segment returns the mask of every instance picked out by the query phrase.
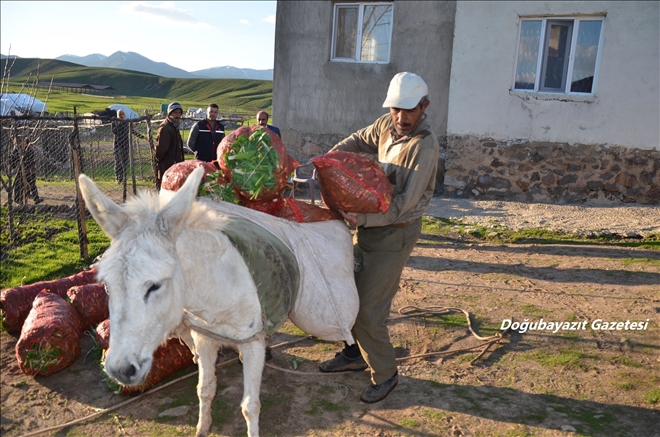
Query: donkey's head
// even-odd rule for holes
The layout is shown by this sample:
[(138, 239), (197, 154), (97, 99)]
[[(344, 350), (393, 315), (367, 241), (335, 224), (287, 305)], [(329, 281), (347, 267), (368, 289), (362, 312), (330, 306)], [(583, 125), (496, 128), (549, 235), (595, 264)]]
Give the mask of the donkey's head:
[(111, 240), (111, 245), (98, 265), (98, 277), (108, 288), (111, 333), (110, 342), (105, 364), (107, 374), (124, 384), (133, 385), (143, 382), (149, 372), (154, 351), (181, 322), (183, 314), (185, 284), (176, 249), (176, 243), (192, 207), (204, 170), (199, 168), (193, 171), (183, 186), (164, 207), (155, 194), (144, 192), (130, 200), (123, 206), (118, 205), (101, 193), (91, 180), (84, 175), (80, 175), (79, 183), (87, 207), (96, 221)]

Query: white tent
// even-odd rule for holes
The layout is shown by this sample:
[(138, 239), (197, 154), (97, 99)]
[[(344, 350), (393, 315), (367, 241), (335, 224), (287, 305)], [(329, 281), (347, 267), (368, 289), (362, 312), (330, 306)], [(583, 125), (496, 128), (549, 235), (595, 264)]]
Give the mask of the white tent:
[(0, 115), (4, 116), (13, 114), (18, 115), (47, 112), (47, 108), (45, 103), (27, 94), (22, 94), (13, 93), (9, 94), (0, 94)]
[(128, 119), (136, 119), (140, 117), (140, 115), (127, 106), (125, 105), (119, 104), (115, 104), (108, 107), (110, 109), (116, 110), (123, 109), (125, 112), (127, 120)]

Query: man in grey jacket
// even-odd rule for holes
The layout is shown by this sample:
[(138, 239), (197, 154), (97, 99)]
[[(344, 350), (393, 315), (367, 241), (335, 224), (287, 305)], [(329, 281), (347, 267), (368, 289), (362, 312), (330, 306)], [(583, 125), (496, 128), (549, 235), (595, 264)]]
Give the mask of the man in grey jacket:
[(353, 134), (336, 145), (331, 149), (363, 153), (376, 154), (392, 185), (393, 199), (387, 213), (356, 213), (348, 211), (340, 212), (349, 225), (357, 227), (354, 242), (356, 261), (355, 279), (360, 299), (360, 307), (353, 331), (358, 345), (347, 346), (331, 360), (321, 363), (319, 367), (322, 372), (360, 371), (370, 368), (371, 384), (367, 385), (360, 398), (363, 402), (374, 403), (384, 399), (399, 382), (394, 350), (390, 342), (388, 329), (385, 323), (398, 288), (402, 270), (421, 233), (422, 217), (432, 198), (435, 186), (439, 147), (438, 140), (426, 120), (425, 112), (429, 104), (427, 84), (415, 73), (404, 72), (396, 74), (390, 84), (383, 107), (389, 108), (389, 113), (382, 116), (371, 125)]

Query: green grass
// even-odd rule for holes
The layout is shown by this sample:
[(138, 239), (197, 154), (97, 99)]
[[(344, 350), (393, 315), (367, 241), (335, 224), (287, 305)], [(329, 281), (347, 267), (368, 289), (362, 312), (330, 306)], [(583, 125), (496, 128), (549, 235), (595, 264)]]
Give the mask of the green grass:
[(560, 350), (558, 353), (544, 349), (538, 349), (522, 354), (523, 358), (531, 359), (550, 369), (562, 368), (588, 370), (592, 367), (585, 362), (586, 359), (594, 359), (598, 356), (591, 354), (587, 354), (568, 348)]
[[(423, 234), (420, 241), (424, 244), (428, 244), (429, 236), (446, 239), (462, 241), (483, 241), (498, 244), (562, 244), (585, 245), (602, 245), (626, 247), (637, 247), (656, 250), (660, 250), (660, 234), (655, 234), (646, 235), (642, 240), (628, 241), (614, 235), (604, 235), (592, 237), (567, 232), (553, 231), (545, 229), (529, 229), (515, 231), (495, 224), (491, 227), (463, 222), (459, 220), (426, 216), (423, 219)], [(655, 266), (655, 260), (649, 259), (644, 262)]]
[(104, 252), (109, 245), (109, 240), (94, 220), (86, 220), (89, 258), (80, 259), (77, 225), (75, 220), (60, 219), (48, 216), (17, 213), (15, 217), (15, 230), (18, 235), (17, 241), (10, 243), (7, 225), (7, 208), (2, 206), (2, 231), (0, 235), (0, 244), (2, 248), (2, 268), (0, 272), (0, 288), (7, 288), (40, 281), (56, 279), (77, 273), (88, 268), (95, 258)]
[(649, 391), (644, 394), (644, 397), (647, 402), (651, 404), (655, 404), (660, 403), (660, 387), (656, 387)]
[[(28, 58), (18, 58), (12, 67), (9, 86), (2, 91), (21, 92), (22, 86), (27, 85), (23, 92), (29, 91), (39, 73), (39, 82), (49, 82), (51, 79), (56, 82), (83, 83), (112, 86), (116, 90), (114, 95), (92, 95), (51, 90), (49, 95), (46, 88), (39, 88), (36, 94), (37, 98), (47, 103), (49, 113), (66, 112), (72, 113), (74, 104), (78, 106), (77, 114), (99, 110), (116, 103), (124, 104), (132, 108), (142, 116), (144, 109), (148, 109), (150, 113), (160, 112), (161, 104), (177, 100), (186, 110), (190, 107), (205, 107), (210, 102), (218, 103), (222, 117), (239, 108), (253, 114), (262, 108), (272, 113), (272, 81), (241, 79), (185, 79), (165, 78), (150, 74), (126, 70), (108, 68), (86, 67), (71, 63), (55, 60), (40, 60)], [(5, 62), (1, 62), (4, 71)]]

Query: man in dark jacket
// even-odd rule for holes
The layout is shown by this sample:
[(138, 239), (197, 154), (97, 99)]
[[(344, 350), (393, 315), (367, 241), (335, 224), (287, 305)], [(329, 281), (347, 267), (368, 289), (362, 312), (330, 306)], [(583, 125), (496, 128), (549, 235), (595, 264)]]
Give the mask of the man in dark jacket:
[(219, 112), (218, 104), (210, 103), (207, 108), (207, 118), (196, 123), (191, 130), (187, 145), (195, 154), (196, 159), (209, 162), (213, 161), (217, 159), (217, 155), (216, 151), (219, 144), (225, 136), (224, 127), (217, 119)]
[(181, 105), (177, 102), (171, 102), (168, 107), (168, 116), (159, 126), (156, 139), (155, 152), (155, 157), (157, 166), (156, 183), (156, 188), (160, 190), (163, 174), (170, 167), (176, 163), (184, 161), (183, 142), (179, 129), (179, 126), (183, 112)]
[(20, 150), (16, 145), (12, 150), (10, 158), (12, 167), (16, 170), (13, 193), (15, 202), (19, 204), (27, 204), (27, 194), (33, 198), (35, 204), (41, 203), (43, 199), (39, 197), (36, 184), (36, 156), (34, 148), (34, 142), (29, 142), (27, 138), (22, 138), (20, 141)]
[(142, 139), (146, 139), (144, 136), (129, 128), (129, 123), (124, 121), (126, 118), (126, 113), (122, 108), (117, 111), (117, 118), (122, 121), (117, 121), (112, 122), (111, 127), (114, 137), (113, 147), (115, 167), (114, 167), (117, 183), (122, 184), (125, 182), (126, 171), (129, 167), (129, 161), (130, 155), (129, 151), (130, 147), (129, 136), (129, 129), (134, 136)]
[(279, 128), (276, 127), (268, 124), (268, 120), (269, 116), (267, 112), (263, 111), (259, 111), (257, 114), (257, 120), (259, 125), (267, 128), (274, 132), (276, 134), (281, 138), (281, 134)]

